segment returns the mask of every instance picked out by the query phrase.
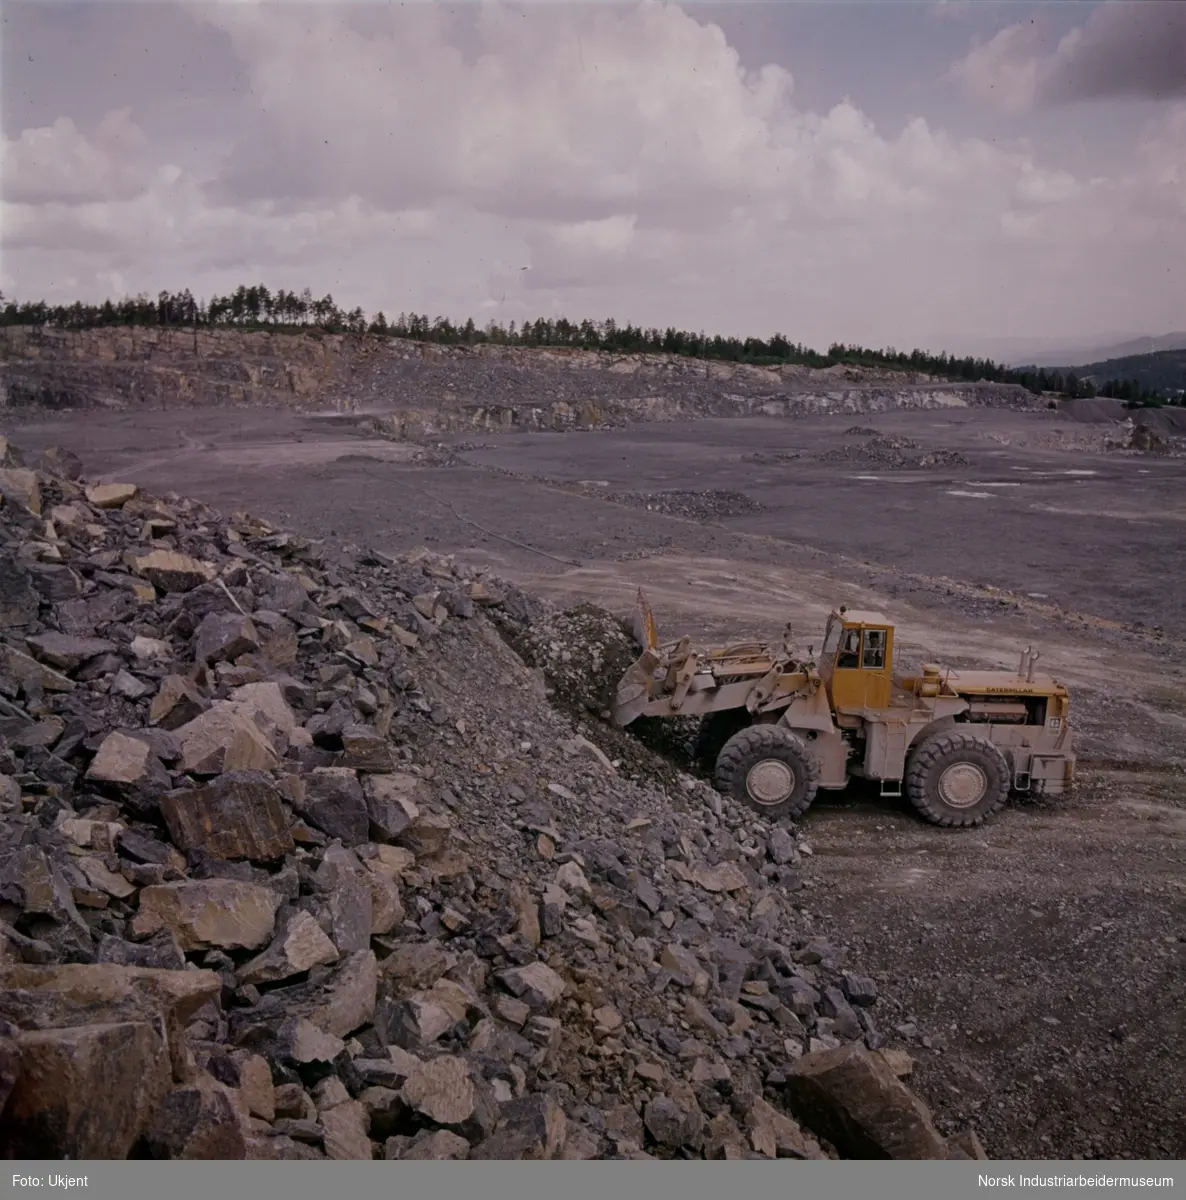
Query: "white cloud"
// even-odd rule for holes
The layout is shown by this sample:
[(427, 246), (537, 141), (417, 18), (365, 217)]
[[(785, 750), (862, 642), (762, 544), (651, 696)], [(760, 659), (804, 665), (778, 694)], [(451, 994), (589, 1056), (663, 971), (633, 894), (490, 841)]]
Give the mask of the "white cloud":
[(1032, 106), (1037, 94), (1044, 30), (1033, 21), (1011, 25), (1001, 30), (989, 42), (974, 45), (968, 55), (954, 66), (952, 75), (961, 82), (972, 97), (990, 103), (1009, 113), (1022, 113)]
[(0, 154), (0, 173), (4, 200), (29, 204), (50, 203), (65, 204), (125, 200), (142, 192), (147, 183), (148, 170), (143, 159), (147, 144), (143, 132), (129, 118), (127, 108), (106, 113), (92, 137), (85, 136), (70, 117), (60, 117), (52, 126), (25, 130), (14, 140), (5, 139)]
[(1186, 96), (1186, 5), (1138, 0), (1110, 0), (1095, 7), (1083, 25), (1073, 29), (1052, 46), (1044, 23), (1036, 18), (1004, 27), (988, 43), (977, 44), (953, 67), (952, 76), (961, 81), (970, 95), (1015, 115), (1036, 106), (1123, 97), (1162, 100)]
[[(1186, 116), (1155, 122), (1132, 162), (1108, 162), (1090, 179), (1041, 161), (1028, 145), (952, 136), (921, 115), (889, 134), (849, 99), (820, 114), (795, 106), (791, 73), (778, 65), (747, 72), (719, 29), (672, 5), (484, 8), (456, 16), (442, 6), (346, 8), (240, 4), (192, 8), (204, 26), (223, 31), (250, 81), (235, 143), (201, 174), (167, 143), (148, 145), (125, 111), (111, 114), (88, 136), (69, 118), (7, 138), (4, 148), (4, 289), (55, 300), (107, 294), (116, 278), (138, 291), (189, 286), (201, 295), (252, 280), (333, 292), (346, 305), (519, 319), (550, 311), (745, 333), (781, 330), (818, 345), (834, 339), (917, 345), (961, 315), (968, 328), (999, 334), (1168, 323), (1176, 301), (1164, 267), (1186, 255), (1182, 178), (1186, 156)], [(1013, 92), (1031, 96), (1040, 39), (1007, 31), (982, 49), (983, 78), (1010, 78)], [(1107, 262), (1109, 287), (1095, 286)]]

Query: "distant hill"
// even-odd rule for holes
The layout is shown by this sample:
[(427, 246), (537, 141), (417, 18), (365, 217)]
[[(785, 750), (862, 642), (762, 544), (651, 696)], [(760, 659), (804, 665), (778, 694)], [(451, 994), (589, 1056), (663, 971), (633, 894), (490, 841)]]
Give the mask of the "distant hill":
[(1061, 372), (1072, 370), (1080, 379), (1089, 381), (1098, 387), (1109, 382), (1136, 381), (1142, 389), (1169, 394), (1186, 390), (1186, 348), (1125, 355), (1081, 365), (1058, 367)]
[(1074, 368), (1080, 374), (1085, 374), (1088, 370), (1116, 360), (1150, 356), (1159, 352), (1186, 350), (1186, 332), (1175, 332), (1156, 336), (1139, 336), (1108, 344), (1098, 344), (1070, 349), (1045, 348), (1009, 364), (1015, 366)]

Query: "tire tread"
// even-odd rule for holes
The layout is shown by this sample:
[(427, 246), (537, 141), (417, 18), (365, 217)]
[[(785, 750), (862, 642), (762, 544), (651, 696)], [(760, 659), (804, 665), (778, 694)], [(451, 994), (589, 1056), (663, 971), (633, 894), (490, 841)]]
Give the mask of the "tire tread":
[(716, 763), (715, 780), (717, 789), (742, 803), (746, 803), (743, 770), (747, 759), (776, 748), (788, 748), (796, 753), (805, 783), (800, 796), (775, 807), (754, 809), (773, 819), (796, 819), (805, 813), (815, 798), (819, 783), (819, 765), (802, 740), (783, 727), (766, 724), (748, 726), (730, 738), (721, 751)]
[[(911, 804), (931, 823), (948, 828), (966, 828), (978, 825), (1001, 809), (1007, 801), (1011, 779), (1007, 761), (998, 747), (987, 739), (958, 729), (942, 731), (927, 738), (911, 753), (906, 772), (906, 791)], [(974, 749), (996, 761), (998, 786), (992, 799), (965, 813), (950, 810), (928, 795), (929, 776), (938, 762), (947, 754), (962, 749)]]

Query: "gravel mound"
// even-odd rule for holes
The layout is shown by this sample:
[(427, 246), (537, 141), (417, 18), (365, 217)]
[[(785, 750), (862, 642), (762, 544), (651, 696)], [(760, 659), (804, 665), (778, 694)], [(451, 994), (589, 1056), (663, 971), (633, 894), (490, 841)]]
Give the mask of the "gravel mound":
[(762, 505), (744, 493), (724, 490), (689, 491), (673, 490), (660, 492), (630, 492), (609, 494), (605, 498), (611, 501), (668, 515), (703, 521), (710, 521), (764, 511)]
[[(10, 1157), (390, 1158), (816, 1157), (878, 1150), (891, 1157), (975, 1156), (975, 1139), (944, 1141), (900, 1078), (910, 1066), (877, 1026), (878, 985), (854, 972), (801, 905), (807, 849), (792, 828), (768, 826), (596, 719), (633, 648), (619, 623), (591, 607), (560, 614), (503, 582), (426, 552), (395, 558), (357, 547), (330, 548), (240, 513), (225, 517), (189, 499), (147, 496), (130, 484), (87, 485), (68, 456), (50, 455), (34, 471), (0, 438), (0, 1149)], [(857, 1128), (836, 1114), (861, 1109)]]
[(775, 465), (800, 459), (803, 455), (798, 451), (756, 451), (741, 455), (739, 461), (761, 465)]
[[(947, 449), (924, 451), (918, 444), (909, 438), (877, 435), (862, 443), (850, 443), (819, 455), (819, 461), (849, 463), (857, 465), (896, 469), (917, 469), (968, 465), (968, 460), (961, 452)], [(875, 435), (876, 431), (855, 427), (846, 432)]]

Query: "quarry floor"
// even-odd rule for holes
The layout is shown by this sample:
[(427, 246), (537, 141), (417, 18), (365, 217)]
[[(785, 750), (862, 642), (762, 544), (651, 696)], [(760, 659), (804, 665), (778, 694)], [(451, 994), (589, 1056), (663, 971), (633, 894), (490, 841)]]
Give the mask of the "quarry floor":
[[(340, 420), (278, 411), (203, 410), (63, 415), (0, 427), (28, 452), (59, 442), (81, 455), (88, 473), (195, 496), (226, 510), (246, 509), (311, 534), (398, 551), (422, 545), (454, 553), (564, 602), (586, 599), (627, 614), (640, 584), (650, 596), (662, 633), (714, 638), (778, 635), (790, 620), (799, 643), (819, 642), (828, 610), (837, 603), (881, 609), (897, 621), (904, 665), (930, 660), (1011, 668), (1026, 644), (1040, 648), (1040, 666), (1071, 685), (1082, 763), (1074, 796), (1013, 806), (975, 832), (945, 832), (923, 824), (900, 804), (853, 791), (818, 801), (804, 823), (815, 854), (802, 904), (854, 949), (854, 964), (883, 981), (882, 1027), (915, 1024), (916, 1085), (947, 1121), (975, 1126), (993, 1158), (1186, 1158), (1186, 647), (1182, 597), (1186, 582), (1186, 461), (1087, 448), (1084, 427), (1054, 414), (958, 408), (786, 420), (759, 418), (672, 423), (590, 433), (473, 434), (424, 464), (419, 448), (369, 437)], [(852, 426), (963, 455), (967, 465), (904, 469), (872, 461), (819, 459), (866, 441)], [(640, 498), (608, 503), (606, 494), (714, 492), (720, 514), (710, 523), (649, 511)]]

